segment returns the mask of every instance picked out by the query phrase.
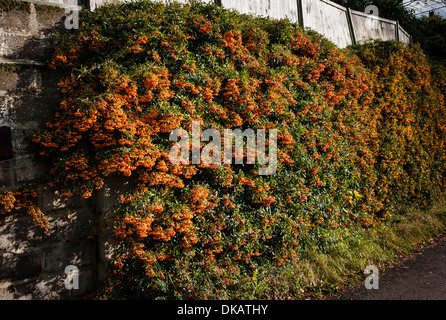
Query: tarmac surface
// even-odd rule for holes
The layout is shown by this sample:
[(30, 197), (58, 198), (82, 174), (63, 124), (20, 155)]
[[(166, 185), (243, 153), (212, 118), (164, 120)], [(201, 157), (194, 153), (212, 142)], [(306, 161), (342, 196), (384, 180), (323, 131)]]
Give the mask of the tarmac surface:
[[(401, 261), (395, 265), (384, 270), (378, 270), (378, 279), (377, 283), (373, 283), (370, 278), (359, 285), (336, 294), (329, 299), (334, 300), (446, 300), (446, 232), (435, 240), (433, 244), (428, 245), (409, 257)], [(372, 284), (378, 285), (378, 289), (366, 289), (365, 282)]]

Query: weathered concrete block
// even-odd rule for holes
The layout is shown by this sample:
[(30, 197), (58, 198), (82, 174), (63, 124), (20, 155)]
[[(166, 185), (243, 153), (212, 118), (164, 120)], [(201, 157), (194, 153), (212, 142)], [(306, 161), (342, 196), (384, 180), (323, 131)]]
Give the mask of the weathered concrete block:
[(65, 298), (67, 298), (72, 294), (65, 288), (64, 283), (65, 277), (57, 274), (41, 274), (40, 276), (26, 279), (7, 281), (0, 282), (0, 299), (15, 300), (59, 300)]
[(73, 207), (73, 203), (74, 199), (64, 196), (57, 190), (50, 190), (49, 188), (43, 187), (39, 192), (38, 201), (39, 207), (45, 212), (49, 212), (62, 209), (66, 209), (70, 207)]
[(2, 220), (0, 226), (0, 253), (7, 252), (17, 254), (25, 254), (29, 252), (42, 251), (52, 248), (58, 243), (92, 243), (88, 237), (91, 233), (92, 227), (92, 218), (87, 211), (75, 211), (65, 210), (61, 211), (57, 214), (44, 214), (49, 224), (47, 232), (40, 228), (30, 215), (28, 215), (25, 209), (11, 211), (7, 216), (2, 216)]
[(35, 121), (33, 120), (29, 121), (25, 121), (16, 119), (16, 117), (12, 118), (10, 116), (14, 116), (12, 105), (14, 100), (15, 99), (11, 98), (9, 103), (10, 107), (8, 113), (7, 123), (11, 125), (12, 137), (13, 149), (13, 153), (15, 158), (19, 158), (33, 156), (30, 152), (29, 147), (29, 141), (27, 138), (29, 134), (35, 130), (39, 129), (42, 125), (42, 121)]
[[(85, 200), (78, 196), (74, 196), (68, 197), (63, 195), (61, 191), (50, 188), (46, 186), (41, 186), (38, 195), (38, 204), (41, 209), (45, 212), (51, 213), (50, 212), (63, 210), (68, 211), (67, 209), (88, 209), (89, 203)], [(74, 214), (73, 212), (69, 214)]]
[(36, 277), (18, 280), (8, 280), (0, 281), (0, 300), (29, 300), (33, 299), (44, 300), (75, 299), (79, 299), (86, 294), (94, 290), (97, 282), (94, 268), (91, 266), (86, 267), (80, 267), (78, 270), (79, 282), (79, 289), (67, 289), (65, 286), (65, 281), (67, 277), (63, 270), (56, 273), (43, 273)]
[(68, 265), (73, 265), (79, 268), (83, 266), (93, 265), (95, 261), (95, 249), (92, 241), (83, 241), (85, 242), (72, 243), (62, 242), (45, 250), (42, 255), (42, 271), (47, 273), (54, 272), (63, 272)]
[(0, 299), (5, 300), (30, 300), (34, 298), (30, 293), (21, 289), (29, 285), (33, 285), (31, 284), (36, 281), (32, 277), (31, 279), (17, 280), (16, 281), (12, 280), (0, 281)]
[(57, 32), (65, 32), (66, 30), (64, 25), (64, 21), (66, 16), (65, 10), (66, 9), (54, 6), (50, 6), (36, 5), (36, 17), (38, 32), (41, 34), (48, 35), (53, 34)]
[[(25, 299), (49, 299), (72, 298), (80, 297), (95, 287), (96, 283), (96, 273), (95, 269), (96, 255), (95, 241), (87, 238), (87, 230), (91, 231), (92, 216), (86, 211), (72, 211), (65, 209), (46, 216), (49, 224), (48, 232), (44, 232), (23, 210), (15, 211), (6, 216), (1, 215), (0, 234), (0, 298)], [(80, 290), (67, 290), (64, 285), (65, 269), (69, 265), (73, 265), (80, 269), (79, 278)]]
[(63, 269), (62, 272), (54, 274), (55, 273), (46, 274), (44, 273), (39, 275), (39, 277), (28, 282), (24, 285), (20, 286), (15, 283), (13, 285), (15, 288), (16, 293), (14, 294), (17, 296), (21, 296), (24, 294), (32, 299), (47, 300), (59, 300), (66, 297), (68, 293), (64, 285), (65, 276), (64, 278), (63, 273)]
[[(61, 297), (68, 299), (77, 299), (81, 298), (96, 288), (97, 284), (97, 280), (96, 271), (94, 266), (89, 266), (85, 267), (80, 267), (78, 272), (79, 278), (79, 289), (70, 289), (72, 290), (65, 289), (65, 285), (63, 285), (64, 289), (61, 293)], [(67, 277), (64, 277), (64, 282)]]
[(0, 56), (11, 58), (17, 58), (20, 56), (20, 52), (24, 48), (26, 43), (34, 37), (31, 35), (22, 34), (18, 34), (2, 31), (0, 31)]
[(48, 93), (49, 94), (53, 96), (58, 96), (60, 93), (59, 89), (57, 85), (58, 83), (68, 75), (66, 72), (50, 70), (49, 68), (46, 69), (41, 67), (40, 72), (41, 88), (42, 92)]
[(9, 119), (9, 112), (10, 108), (8, 98), (6, 95), (0, 95), (0, 126), (4, 126), (5, 125), (10, 126)]
[(23, 94), (23, 95), (13, 97), (11, 102), (12, 106), (10, 112), (10, 116), (13, 121), (17, 123), (28, 121), (42, 121), (40, 122), (48, 121), (53, 115), (56, 109), (59, 104), (59, 100), (57, 97), (45, 96), (27, 95)]
[(8, 189), (14, 186), (15, 185), (14, 176), (14, 175), (7, 165), (3, 162), (4, 163), (0, 163), (0, 192), (4, 189)]
[(33, 68), (15, 68), (7, 69), (3, 67), (0, 67), (0, 91), (7, 91), (8, 93), (12, 92), (28, 90), (35, 91), (39, 89), (40, 79), (40, 75), (38, 71)]
[(20, 185), (35, 181), (40, 178), (44, 176), (48, 171), (47, 166), (43, 163), (38, 162), (31, 158), (26, 158), (24, 159), (17, 159), (13, 162), (15, 162), (15, 166), (13, 168), (15, 175), (15, 180), (18, 185)]
[(49, 37), (43, 38), (32, 35), (28, 35), (18, 34), (8, 32), (0, 31), (0, 56), (10, 59), (23, 59), (38, 60), (43, 58), (47, 56), (51, 47), (53, 43), (53, 39)]
[(7, 280), (0, 280), (0, 300), (14, 300), (14, 291), (12, 287), (11, 286), (11, 282)]
[(34, 92), (40, 89), (41, 78), (39, 70), (35, 67), (29, 66), (13, 67), (10, 68), (0, 67), (0, 91), (5, 91), (9, 93), (28, 91)]
[(11, 253), (20, 255), (43, 250), (43, 246), (50, 238), (52, 233), (45, 234), (45, 231), (40, 228), (24, 210), (12, 210), (5, 218), (5, 219), (0, 226), (0, 253)]
[(14, 32), (16, 33), (20, 32), (25, 33), (29, 33), (29, 28), (30, 14), (26, 10), (16, 9), (12, 9), (7, 11), (0, 11), (0, 29), (7, 32)]
[(0, 273), (3, 279), (8, 278), (19, 279), (23, 279), (32, 277), (37, 276), (42, 272), (41, 261), (41, 254), (38, 252), (33, 252), (25, 254), (16, 254), (7, 252), (0, 254)]
[(45, 164), (35, 162), (31, 159), (21, 159), (17, 160), (13, 159), (8, 161), (3, 161), (0, 165), (0, 186), (11, 189), (16, 189), (22, 186), (31, 182), (35, 181), (43, 176), (48, 170)]

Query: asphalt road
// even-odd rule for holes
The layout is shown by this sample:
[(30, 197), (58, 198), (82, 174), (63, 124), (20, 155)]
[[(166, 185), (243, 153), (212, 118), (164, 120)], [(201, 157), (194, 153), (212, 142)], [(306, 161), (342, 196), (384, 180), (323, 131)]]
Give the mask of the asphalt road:
[(378, 270), (378, 289), (366, 289), (364, 282), (360, 286), (348, 289), (331, 297), (331, 299), (340, 300), (446, 300), (446, 233), (440, 236), (433, 244), (426, 247), (410, 257), (400, 262), (396, 265), (383, 271)]

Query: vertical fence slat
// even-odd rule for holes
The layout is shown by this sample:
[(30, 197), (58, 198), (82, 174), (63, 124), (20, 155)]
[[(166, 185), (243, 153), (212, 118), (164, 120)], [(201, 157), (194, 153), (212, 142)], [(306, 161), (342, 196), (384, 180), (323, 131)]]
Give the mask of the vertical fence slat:
[(297, 5), (298, 21), (299, 25), (303, 28), (305, 27), (304, 24), (304, 18), (303, 7), (302, 0), (297, 0)]
[(352, 19), (351, 11), (350, 8), (347, 8), (346, 14), (350, 32), (352, 43), (354, 46), (357, 42), (356, 36)]

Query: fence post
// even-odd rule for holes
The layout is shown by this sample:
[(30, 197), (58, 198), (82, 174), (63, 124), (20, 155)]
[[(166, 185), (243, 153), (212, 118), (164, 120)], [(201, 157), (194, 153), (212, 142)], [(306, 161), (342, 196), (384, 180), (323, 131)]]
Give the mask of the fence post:
[(222, 4), (221, 0), (214, 0), (214, 3), (218, 6), (222, 6)]
[(399, 42), (400, 41), (399, 28), (399, 23), (400, 22), (396, 21), (395, 28), (396, 28), (395, 33), (395, 38), (396, 38), (395, 40)]
[(356, 36), (352, 19), (351, 11), (350, 8), (347, 8), (346, 14), (347, 16), (347, 20), (351, 37), (352, 43), (354, 45), (357, 43)]
[(298, 22), (301, 27), (304, 28), (304, 20), (303, 7), (302, 0), (297, 0), (297, 4), (298, 18)]

